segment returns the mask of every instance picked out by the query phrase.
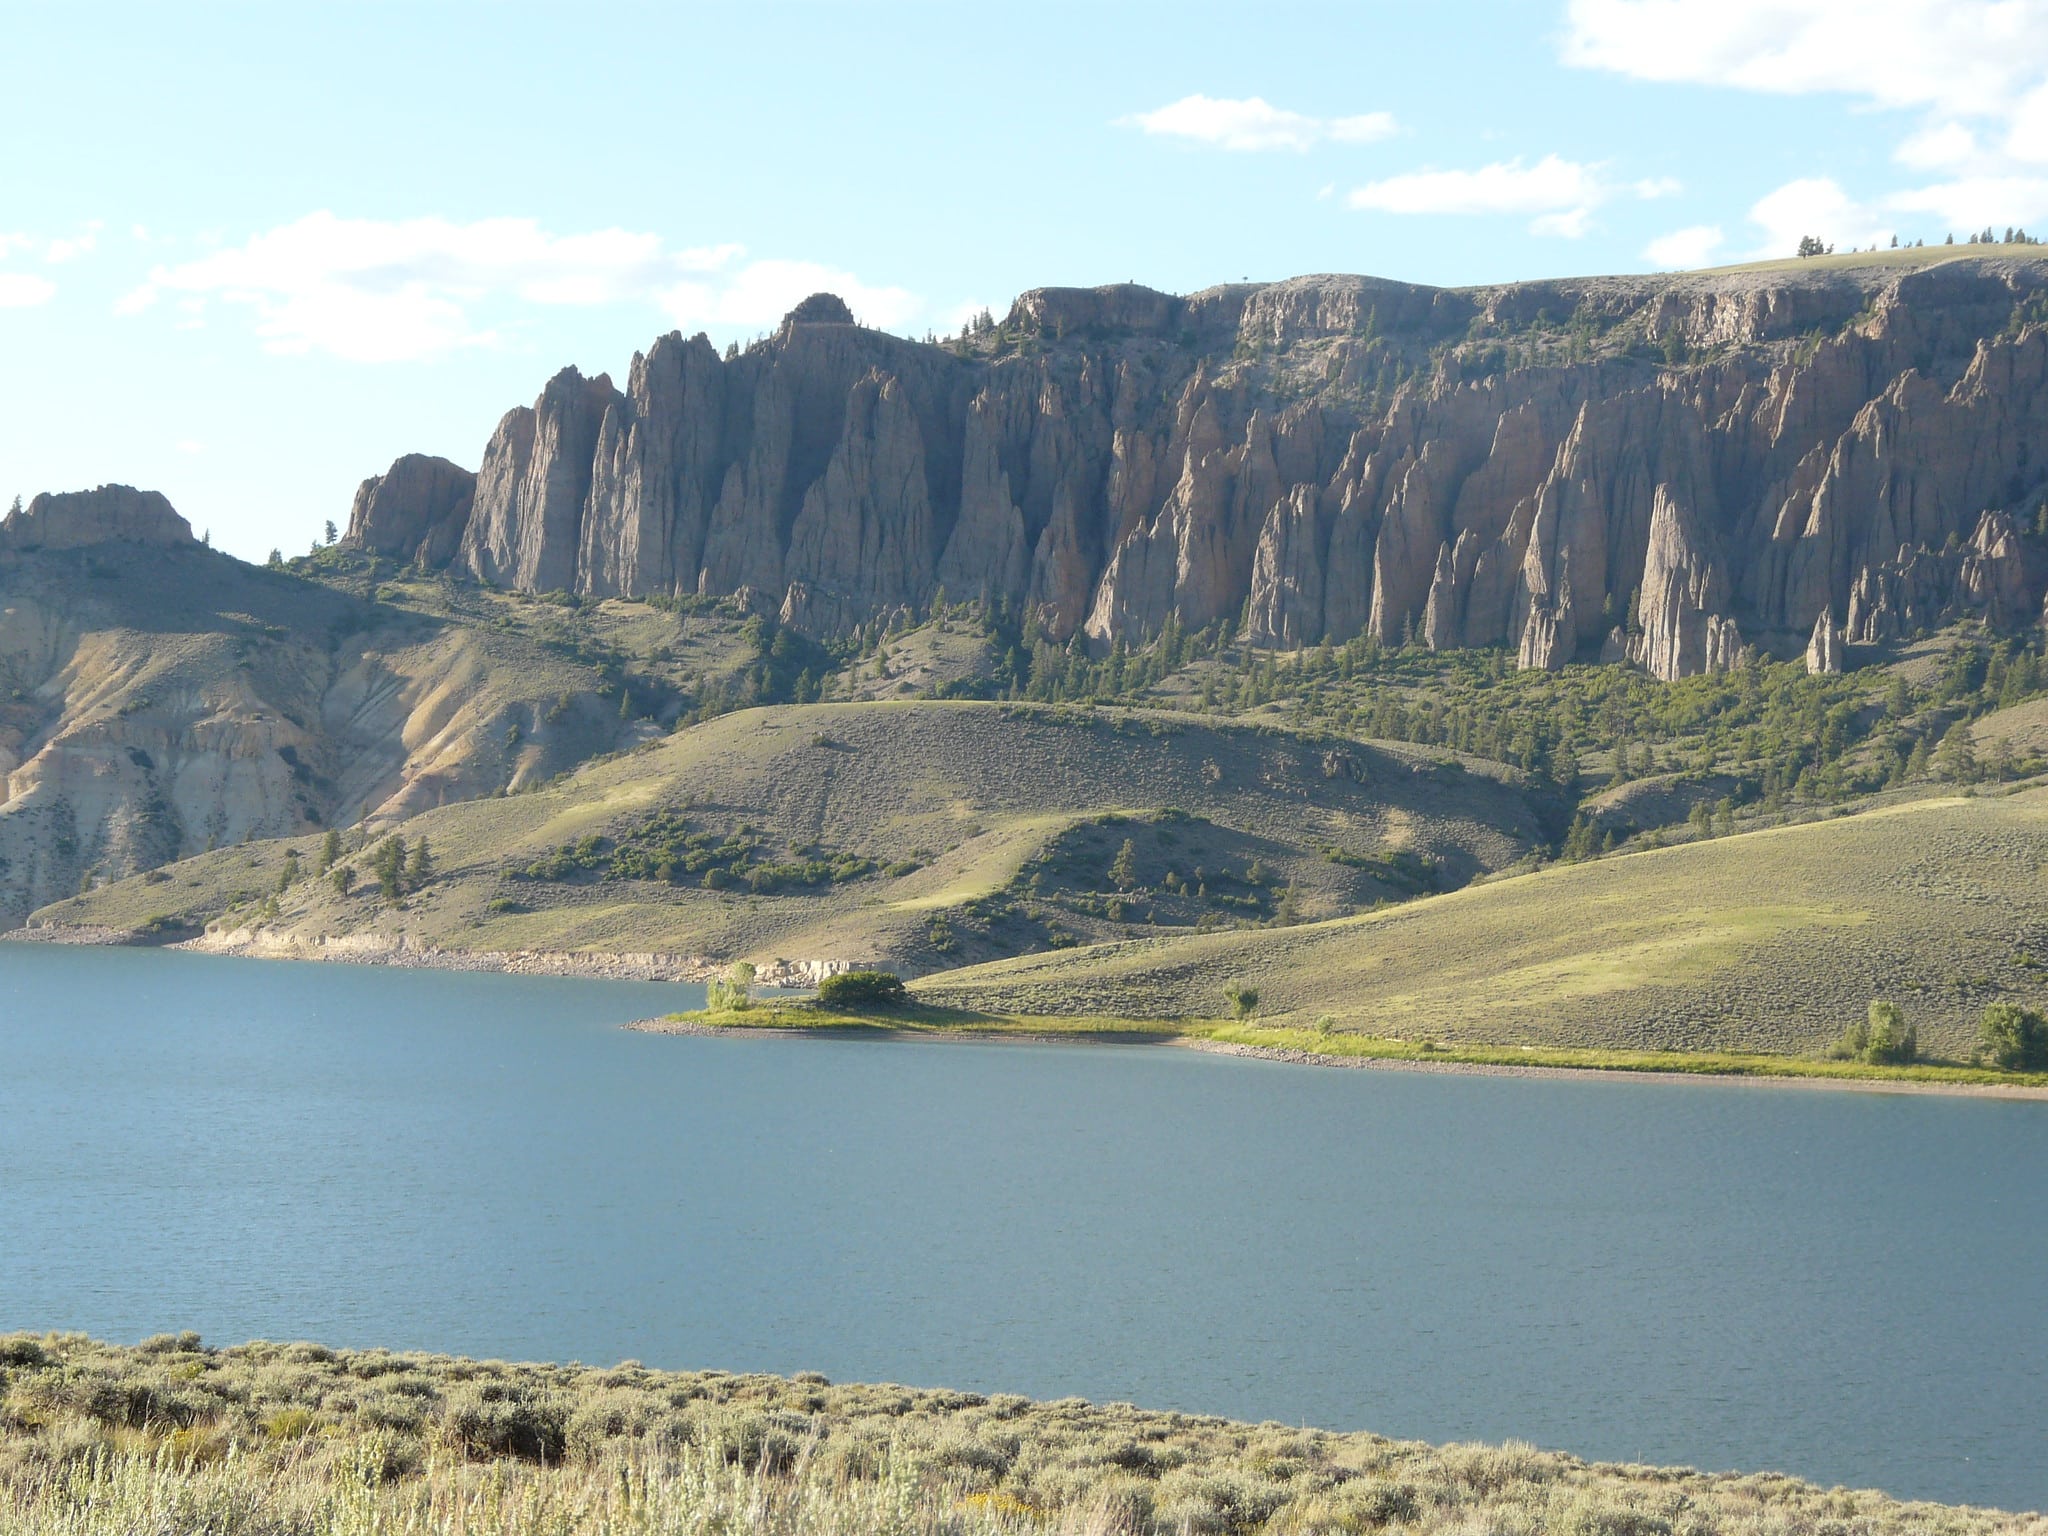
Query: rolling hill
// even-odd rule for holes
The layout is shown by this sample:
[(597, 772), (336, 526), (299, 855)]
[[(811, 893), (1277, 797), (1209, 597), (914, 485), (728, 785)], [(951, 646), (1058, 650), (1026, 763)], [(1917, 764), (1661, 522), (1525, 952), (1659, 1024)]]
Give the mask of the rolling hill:
[[(1437, 752), (1160, 712), (1115, 712), (931, 700), (790, 706), (725, 714), (528, 791), (443, 806), (347, 839), (350, 895), (317, 874), (323, 836), (276, 839), (213, 851), (43, 908), (36, 923), (140, 929), (175, 938), (210, 930), (209, 945), (278, 954), (368, 952), (396, 943), (478, 952), (541, 950), (718, 958), (884, 960), (910, 971), (1145, 932), (1352, 912), (1458, 884), (1521, 861), (1542, 837), (1542, 814), (1515, 772)], [(430, 846), (434, 876), (397, 905), (373, 889), (374, 848), (386, 835)], [(289, 855), (300, 873), (279, 889)]]
[(1810, 1053), (1830, 1044), (1878, 996), (1901, 1002), (1931, 1055), (1966, 1058), (1985, 1004), (2008, 996), (2036, 1006), (2048, 990), (2048, 787), (1906, 800), (1854, 814), (1537, 871), (1483, 883), (1399, 908), (1293, 928), (1160, 938), (1015, 959), (926, 978), (914, 986), (920, 1001), (996, 1014), (1099, 1015), (1137, 1019), (1223, 1015), (1225, 986), (1242, 982), (1258, 989), (1260, 1022), (1417, 1041), (1656, 1050)]

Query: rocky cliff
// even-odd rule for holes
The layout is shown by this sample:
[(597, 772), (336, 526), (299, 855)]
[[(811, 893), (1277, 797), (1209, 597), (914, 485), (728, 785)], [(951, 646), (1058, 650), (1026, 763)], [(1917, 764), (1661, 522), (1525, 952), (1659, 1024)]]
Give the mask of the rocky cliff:
[(1882, 640), (1970, 611), (2010, 625), (2038, 619), (2045, 577), (2032, 536), (2048, 470), (2048, 261), (1991, 246), (1663, 278), (1585, 279), (1449, 291), (1356, 277), (1314, 277), (1173, 296), (1133, 286), (1025, 293), (998, 327), (936, 346), (861, 329), (829, 295), (805, 301), (768, 340), (722, 358), (704, 337), (665, 336), (633, 361), (624, 389), (567, 369), (497, 427), (473, 483), (445, 461), (403, 460), (359, 493), (349, 535), (356, 545), (526, 590), (626, 596), (753, 589), (796, 623), (829, 632), (932, 599), (981, 596), (1036, 615), (1054, 636), (1136, 641), (1164, 627), (1243, 622), (1258, 642), (1294, 647), (1367, 635), (1443, 647), (1504, 645), (1529, 668), (1624, 656), (1668, 678), (1728, 667), (1754, 646), (1798, 657), (1824, 617), (1849, 645)]

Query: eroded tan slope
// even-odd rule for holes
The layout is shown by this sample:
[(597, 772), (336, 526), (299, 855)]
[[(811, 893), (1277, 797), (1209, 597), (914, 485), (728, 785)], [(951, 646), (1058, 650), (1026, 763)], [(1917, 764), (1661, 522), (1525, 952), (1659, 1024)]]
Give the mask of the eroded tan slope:
[(115, 540), (82, 549), (0, 553), (0, 929), (90, 880), (116, 879), (210, 847), (407, 813), (555, 774), (618, 741), (624, 728), (615, 709), (595, 696), (596, 675), (513, 637), (455, 627), (235, 561), (197, 545), (149, 546)]

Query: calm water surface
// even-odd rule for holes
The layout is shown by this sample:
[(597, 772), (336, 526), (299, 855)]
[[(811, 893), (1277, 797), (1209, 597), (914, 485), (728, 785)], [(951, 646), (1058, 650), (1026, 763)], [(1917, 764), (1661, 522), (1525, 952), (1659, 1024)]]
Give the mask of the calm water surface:
[(1106, 1399), (1432, 1439), (1518, 1437), (1592, 1456), (1781, 1471), (1911, 1495), (2027, 1507), (2048, 1505), (2048, 1104), (1693, 1086), (1491, 1079), (1293, 1068), (1156, 1048), (669, 1038), (619, 1031), (618, 1023), (692, 1002), (693, 988), (223, 960), (163, 952), (0, 947), (0, 1327), (77, 1328), (124, 1341), (189, 1326), (222, 1343), (260, 1336), (534, 1358), (756, 1369)]

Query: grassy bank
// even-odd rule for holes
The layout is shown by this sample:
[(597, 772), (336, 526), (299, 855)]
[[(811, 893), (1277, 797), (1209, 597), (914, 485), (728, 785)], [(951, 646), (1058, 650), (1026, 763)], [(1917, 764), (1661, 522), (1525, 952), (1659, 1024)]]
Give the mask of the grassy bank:
[(1855, 1061), (1758, 1053), (1659, 1051), (1497, 1045), (1375, 1038), (1335, 1029), (1319, 1030), (1211, 1020), (1168, 1021), (1080, 1015), (995, 1014), (919, 1003), (860, 1013), (798, 1001), (775, 1001), (743, 1009), (679, 1013), (635, 1026), (652, 1032), (715, 1033), (748, 1031), (813, 1032), (848, 1036), (1061, 1039), (1104, 1042), (1206, 1044), (1335, 1064), (1374, 1062), (1425, 1064), (1438, 1067), (1807, 1080), (1812, 1082), (1934, 1088), (1989, 1089), (2048, 1094), (2048, 1073), (2009, 1072), (1943, 1061), (1890, 1066)]
[(1596, 1464), (1523, 1446), (1431, 1445), (1102, 1404), (830, 1383), (823, 1378), (505, 1364), (426, 1355), (259, 1343), (214, 1351), (189, 1334), (122, 1349), (74, 1335), (0, 1337), (0, 1532), (5, 1536), (338, 1533), (764, 1533), (1255, 1532), (1501, 1533), (1505, 1536), (1778, 1536), (2033, 1533), (2042, 1520), (1815, 1487), (1782, 1477)]

